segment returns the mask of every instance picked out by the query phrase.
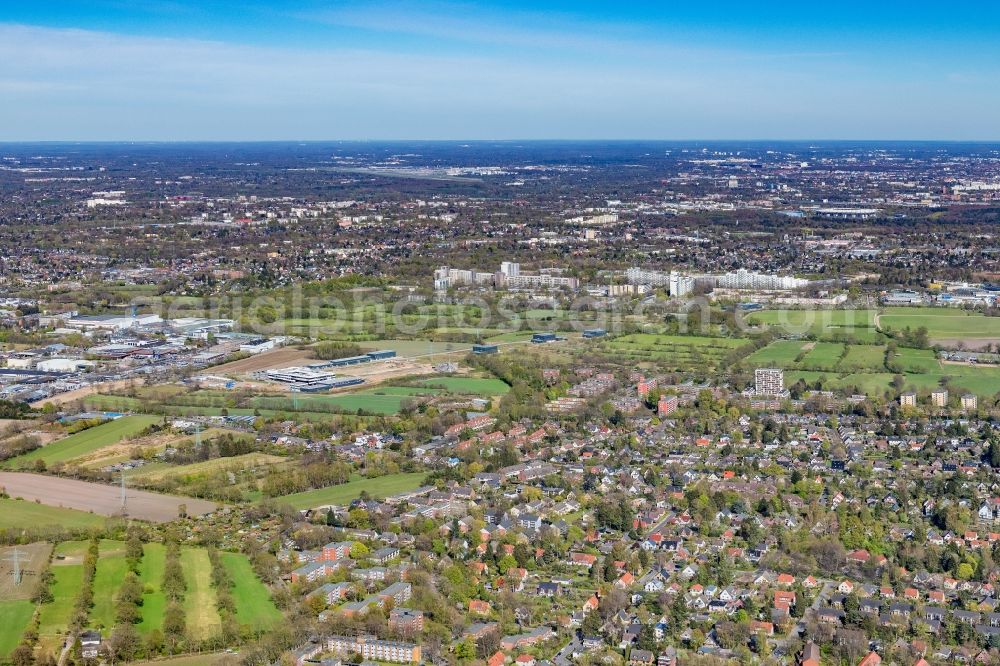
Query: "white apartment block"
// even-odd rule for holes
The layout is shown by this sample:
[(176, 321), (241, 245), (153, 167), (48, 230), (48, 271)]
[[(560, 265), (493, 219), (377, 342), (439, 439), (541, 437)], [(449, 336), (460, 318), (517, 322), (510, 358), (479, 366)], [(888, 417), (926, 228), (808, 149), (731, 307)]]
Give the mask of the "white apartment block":
[(781, 290), (790, 290), (808, 286), (810, 281), (792, 276), (783, 276), (753, 272), (743, 269), (738, 270), (715, 277), (716, 285), (721, 288), (736, 289)]
[(625, 270), (625, 277), (630, 284), (637, 285), (646, 285), (667, 287), (670, 296), (677, 297), (684, 297), (693, 292), (695, 287), (695, 277), (681, 274), (676, 271), (665, 272), (643, 269), (634, 267)]

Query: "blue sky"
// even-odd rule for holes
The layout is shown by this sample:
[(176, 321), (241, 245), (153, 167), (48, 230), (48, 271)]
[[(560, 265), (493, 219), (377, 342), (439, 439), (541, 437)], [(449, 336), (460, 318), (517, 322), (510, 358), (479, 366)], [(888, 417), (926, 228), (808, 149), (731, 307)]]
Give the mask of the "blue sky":
[(1000, 3), (846, 2), (577, 2), (307, 1), (274, 2), (214, 0), (4, 0), (0, 5), (0, 140), (565, 139), (908, 139), (1000, 140)]

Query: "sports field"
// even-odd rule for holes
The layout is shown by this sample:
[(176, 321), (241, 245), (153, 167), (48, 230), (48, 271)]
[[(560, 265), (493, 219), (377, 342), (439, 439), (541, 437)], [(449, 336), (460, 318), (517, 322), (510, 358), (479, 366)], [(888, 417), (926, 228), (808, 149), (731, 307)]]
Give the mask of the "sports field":
[(298, 510), (329, 505), (346, 505), (363, 491), (376, 498), (384, 498), (395, 494), (412, 490), (420, 486), (426, 474), (422, 473), (400, 473), (369, 479), (355, 477), (347, 483), (303, 492), (276, 498), (276, 502), (289, 504)]
[(50, 506), (26, 500), (21, 500), (13, 499), (0, 499), (0, 529), (6, 528), (25, 529), (50, 527), (55, 526), (70, 529), (84, 529), (94, 527), (101, 527), (105, 521), (105, 517), (82, 511), (54, 506)]
[(454, 377), (438, 377), (433, 379), (423, 380), (423, 384), (430, 387), (440, 388), (452, 393), (475, 395), (486, 397), (505, 394), (510, 390), (510, 386), (502, 380), (494, 378)]
[(5, 466), (9, 468), (23, 468), (32, 466), (38, 459), (48, 465), (58, 462), (64, 462), (90, 453), (102, 447), (114, 444), (143, 430), (153, 424), (161, 421), (162, 417), (147, 415), (135, 415), (120, 418), (74, 434), (6, 462)]

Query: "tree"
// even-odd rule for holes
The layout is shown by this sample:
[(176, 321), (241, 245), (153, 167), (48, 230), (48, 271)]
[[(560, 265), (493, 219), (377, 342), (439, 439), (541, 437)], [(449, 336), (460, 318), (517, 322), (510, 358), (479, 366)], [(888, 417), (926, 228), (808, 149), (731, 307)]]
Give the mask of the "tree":
[(657, 650), (658, 647), (654, 627), (650, 624), (644, 624), (641, 629), (637, 641), (637, 646), (641, 649), (653, 652)]
[(11, 654), (11, 660), (14, 666), (33, 666), (34, 662), (34, 654), (33, 650), (29, 645), (22, 643)]
[(990, 465), (994, 468), (1000, 468), (1000, 444), (997, 440), (991, 439), (989, 443), (987, 457)]
[(474, 644), (467, 639), (459, 642), (455, 647), (454, 652), (457, 659), (466, 661), (476, 659), (476, 649)]
[(602, 624), (600, 616), (597, 612), (593, 611), (586, 615), (581, 625), (581, 634), (586, 637), (591, 637), (600, 635)]
[(122, 624), (115, 627), (108, 642), (108, 648), (112, 659), (122, 661), (131, 661), (140, 645), (140, 640), (138, 634), (135, 629), (131, 624)]

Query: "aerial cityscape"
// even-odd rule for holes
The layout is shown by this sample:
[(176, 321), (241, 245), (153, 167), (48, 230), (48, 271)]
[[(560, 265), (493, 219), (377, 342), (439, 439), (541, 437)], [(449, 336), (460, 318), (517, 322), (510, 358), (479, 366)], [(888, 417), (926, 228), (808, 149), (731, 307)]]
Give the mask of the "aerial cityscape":
[[(887, 20), (881, 7), (856, 20), (733, 5), (728, 20), (703, 9), (550, 3), (486, 4), (183, 2), (9, 3), (0, 21), (0, 211), (0, 664), (16, 666), (384, 666), (397, 663), (448, 666), (906, 665), (1000, 664), (1000, 136), (997, 121), (1000, 15), (985, 7), (978, 21), (920, 5), (879, 44), (842, 54)], [(905, 59), (933, 58), (942, 51), (924, 82), (943, 96), (898, 112), (881, 97), (794, 114), (827, 98), (806, 84), (797, 103), (785, 87), (816, 71), (832, 83), (903, 93)], [(480, 86), (501, 94), (522, 84), (523, 98), (483, 113)], [(607, 98), (601, 113), (580, 106), (579, 80)], [(982, 58), (957, 74), (957, 42)], [(692, 85), (690, 65), (723, 93)], [(718, 115), (704, 113), (719, 93), (730, 97)], [(744, 96), (759, 74), (775, 86)], [(652, 71), (669, 54), (679, 70)], [(667, 105), (672, 85), (690, 98)]]

